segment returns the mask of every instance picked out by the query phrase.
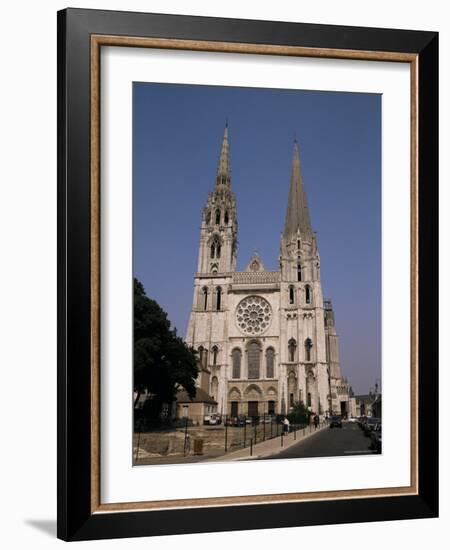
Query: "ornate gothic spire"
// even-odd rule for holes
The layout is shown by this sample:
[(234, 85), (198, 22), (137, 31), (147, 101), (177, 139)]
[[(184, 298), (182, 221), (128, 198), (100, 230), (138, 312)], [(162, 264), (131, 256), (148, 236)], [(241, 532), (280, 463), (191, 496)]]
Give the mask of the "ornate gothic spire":
[(294, 140), (294, 146), (291, 177), (284, 232), (283, 234), (286, 240), (296, 235), (298, 229), (302, 237), (308, 239), (312, 237), (313, 233), (311, 226), (310, 217), (304, 187), (300, 164), (297, 140)]
[(225, 185), (230, 186), (231, 182), (230, 171), (229, 150), (228, 133), (228, 120), (225, 126), (223, 140), (222, 145), (217, 171), (216, 183), (217, 185), (221, 184)]

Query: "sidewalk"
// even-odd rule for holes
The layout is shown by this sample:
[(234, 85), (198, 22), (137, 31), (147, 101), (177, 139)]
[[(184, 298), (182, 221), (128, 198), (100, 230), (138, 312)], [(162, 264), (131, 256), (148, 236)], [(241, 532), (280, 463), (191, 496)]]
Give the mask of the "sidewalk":
[(245, 448), (225, 454), (223, 454), (219, 457), (206, 460), (206, 462), (218, 462), (244, 460), (273, 457), (279, 453), (321, 431), (328, 428), (328, 424), (323, 423), (320, 427), (316, 429), (308, 427), (297, 431), (296, 433), (292, 432), (282, 437), (283, 441), (283, 445), (281, 445), (281, 436), (253, 445), (252, 454), (250, 457), (250, 445)]

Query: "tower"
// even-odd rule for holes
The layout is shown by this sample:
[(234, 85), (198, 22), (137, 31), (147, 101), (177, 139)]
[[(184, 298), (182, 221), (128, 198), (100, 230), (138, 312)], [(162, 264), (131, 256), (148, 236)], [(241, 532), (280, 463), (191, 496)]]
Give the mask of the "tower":
[(282, 374), (281, 390), (285, 402), (281, 408), (287, 410), (295, 401), (300, 400), (313, 411), (319, 413), (328, 408), (328, 400), (329, 388), (328, 379), (322, 290), (320, 278), (320, 258), (315, 235), (312, 229), (300, 162), (298, 144), (296, 140), (294, 144), (289, 193), (284, 229), (281, 237), (280, 254), (280, 298), (283, 326), (280, 335), (280, 343)]
[(197, 349), (199, 353), (200, 373), (197, 384), (219, 402), (220, 412), (225, 399), (225, 369), (221, 367), (226, 363), (227, 351), (227, 322), (226, 317), (228, 309), (227, 295), (236, 266), (237, 238), (237, 226), (236, 199), (231, 187), (231, 174), (229, 150), (229, 131), (227, 122), (224, 131), (213, 191), (209, 193), (204, 207), (202, 211), (197, 271), (194, 278), (194, 288), (193, 305), (188, 327), (186, 341)]
[(236, 199), (231, 187), (231, 176), (229, 152), (228, 124), (226, 124), (219, 159), (214, 190), (209, 194), (204, 208), (203, 208), (197, 273), (210, 274), (228, 273), (235, 270), (236, 264), (237, 229), (236, 206)]

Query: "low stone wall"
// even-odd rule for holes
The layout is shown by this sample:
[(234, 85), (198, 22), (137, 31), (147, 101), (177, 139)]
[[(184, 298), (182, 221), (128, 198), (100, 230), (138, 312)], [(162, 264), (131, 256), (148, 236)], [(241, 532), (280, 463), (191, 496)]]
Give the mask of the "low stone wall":
[[(139, 437), (139, 456), (143, 458), (146, 457), (157, 457), (183, 455), (184, 451), (185, 432), (182, 428), (175, 430), (159, 431), (134, 434), (134, 447), (135, 451)], [(211, 427), (200, 426), (198, 427), (189, 427), (188, 432), (190, 440), (190, 454), (193, 454), (194, 448), (194, 439), (203, 439), (203, 454), (217, 454), (221, 451), (225, 452), (225, 430), (224, 426)], [(248, 425), (245, 429), (242, 427), (227, 427), (227, 451), (236, 450), (244, 446), (244, 434), (245, 432), (246, 446), (250, 445), (251, 438), (255, 444), (255, 426)], [(256, 428), (256, 441), (261, 442), (264, 437), (264, 432), (266, 439), (270, 438), (271, 429), (270, 424), (266, 424), (264, 429), (263, 424), (259, 424)], [(272, 430), (273, 437), (277, 434), (277, 426), (273, 423)], [(281, 433), (281, 427), (278, 427), (278, 433)]]

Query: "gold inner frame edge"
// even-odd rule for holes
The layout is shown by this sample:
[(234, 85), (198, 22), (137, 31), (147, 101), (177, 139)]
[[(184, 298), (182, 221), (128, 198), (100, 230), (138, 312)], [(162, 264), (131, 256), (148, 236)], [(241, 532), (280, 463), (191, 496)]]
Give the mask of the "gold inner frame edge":
[[(418, 494), (418, 280), (418, 61), (418, 55), (408, 53), (308, 47), (243, 43), (188, 40), (107, 35), (91, 35), (90, 76), (90, 106), (91, 124), (90, 128), (91, 230), (91, 437), (91, 513), (207, 507), (330, 500), (412, 495)], [(410, 486), (383, 488), (258, 495), (112, 503), (101, 503), (100, 496), (100, 341), (100, 198), (101, 194), (100, 153), (100, 51), (102, 46), (135, 47), (231, 53), (382, 61), (410, 63), (410, 94), (411, 106), (410, 115), (411, 185), (410, 189), (411, 261), (410, 271), (411, 285), (411, 415)]]

